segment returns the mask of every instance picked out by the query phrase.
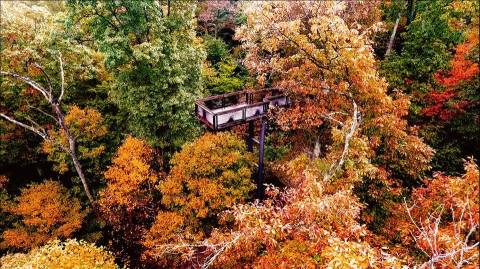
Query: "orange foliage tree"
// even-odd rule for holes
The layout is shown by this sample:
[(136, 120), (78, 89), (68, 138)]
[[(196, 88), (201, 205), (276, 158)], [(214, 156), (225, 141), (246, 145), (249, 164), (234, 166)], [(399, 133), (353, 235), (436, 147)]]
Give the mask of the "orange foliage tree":
[[(370, 208), (364, 211), (363, 219), (374, 226), (384, 217), (377, 213), (389, 214), (390, 200), (398, 194), (397, 187), (405, 187), (419, 180), (427, 169), (434, 151), (418, 137), (416, 128), (409, 127), (405, 117), (408, 113), (409, 101), (407, 97), (397, 92), (388, 95), (386, 81), (379, 76), (370, 37), (379, 28), (379, 24), (358, 20), (355, 24), (345, 10), (349, 6), (343, 1), (280, 1), (276, 2), (257, 2), (248, 4), (245, 10), (248, 22), (236, 33), (246, 52), (245, 64), (258, 77), (259, 83), (285, 88), (292, 98), (292, 106), (275, 112), (275, 120), (281, 128), (289, 130), (313, 130), (313, 135), (306, 137), (325, 149), (316, 171), (328, 177), (334, 166), (341, 166), (333, 180), (337, 177), (344, 181), (357, 182), (362, 192), (362, 201), (373, 201)], [(323, 140), (321, 134), (326, 132), (332, 134)], [(365, 23), (371, 27), (362, 27), (359, 23)], [(379, 198), (378, 193), (388, 194)]]
[(301, 185), (285, 191), (272, 187), (267, 188), (268, 199), (262, 202), (257, 201), (249, 204), (238, 204), (220, 216), (230, 219), (233, 215), (234, 225), (232, 230), (219, 228), (213, 230), (209, 237), (203, 240), (194, 242), (173, 242), (156, 245), (158, 254), (164, 256), (181, 254), (181, 261), (194, 267), (231, 268), (239, 268), (245, 266), (256, 268), (374, 268), (394, 268), (401, 267), (401, 261), (370, 246), (365, 240), (367, 233), (366, 228), (357, 222), (362, 206), (350, 190), (329, 192), (336, 183), (324, 181), (316, 176), (307, 169)]
[(149, 250), (146, 255), (155, 256), (162, 251), (158, 250), (162, 245), (183, 240), (190, 242), (203, 239), (213, 228), (219, 225), (218, 214), (238, 203), (245, 201), (249, 193), (254, 187), (251, 178), (253, 167), (253, 155), (247, 151), (244, 141), (229, 133), (223, 133), (213, 134), (207, 133), (193, 142), (185, 145), (182, 150), (174, 155), (171, 162), (172, 168), (166, 180), (161, 182), (158, 187), (162, 194), (162, 205), (166, 208), (158, 214), (154, 223), (146, 237), (144, 244)]
[(397, 95), (395, 99), (387, 94), (387, 83), (379, 76), (368, 33), (377, 29), (377, 23), (362, 31), (349, 27), (344, 18), (345, 3), (332, 1), (264, 2), (252, 3), (246, 8), (247, 24), (240, 29), (237, 35), (247, 52), (245, 65), (258, 76), (260, 84), (267, 82), (287, 89), (292, 96), (293, 106), (277, 113), (277, 121), (284, 129), (315, 128), (327, 122), (334, 127), (343, 126), (352, 113), (352, 100), (358, 105), (361, 118), (360, 131), (355, 135), (368, 145), (367, 151), (370, 158), (375, 160), (377, 165), (387, 165), (408, 175), (415, 176), (428, 168), (428, 162), (432, 152), (414, 133), (408, 129), (406, 120), (402, 119), (408, 112), (408, 101), (405, 96)]
[(8, 247), (14, 249), (27, 249), (41, 245), (53, 239), (59, 239), (71, 237), (74, 232), (81, 228), (83, 220), (87, 212), (82, 210), (79, 200), (70, 196), (67, 189), (58, 182), (49, 180), (41, 183), (31, 185), (26, 188), (22, 189), (21, 193), (16, 199), (16, 203), (7, 209), (9, 213), (18, 218), (18, 222), (14, 222), (14, 227), (6, 229), (2, 234), (3, 240), (3, 247)]
[(1, 267), (5, 269), (24, 268), (87, 268), (110, 269), (120, 268), (115, 263), (113, 255), (102, 248), (86, 242), (70, 239), (63, 242), (56, 240), (52, 241), (45, 245), (39, 248), (36, 248), (25, 254), (21, 253), (6, 255), (0, 258)]
[[(140, 249), (138, 242), (155, 216), (156, 208), (156, 204), (154, 200), (155, 194), (155, 186), (159, 183), (160, 175), (153, 169), (151, 165), (154, 161), (154, 152), (152, 148), (143, 141), (132, 137), (127, 137), (123, 143), (118, 149), (116, 155), (108, 169), (103, 175), (107, 183), (106, 188), (100, 191), (98, 205), (103, 218), (114, 230), (112, 246), (114, 249), (118, 249), (118, 256), (127, 253), (139, 254)], [(128, 257), (122, 257), (126, 259), (131, 259)]]
[[(148, 217), (149, 212), (145, 210), (148, 204), (151, 203), (153, 198), (151, 193), (159, 180), (159, 175), (154, 171), (150, 165), (154, 157), (152, 148), (143, 141), (129, 136), (119, 148), (111, 166), (107, 170), (104, 175), (107, 185), (105, 189), (100, 192), (100, 198), (98, 203), (102, 212), (104, 213), (103, 217), (108, 220), (111, 225), (115, 227), (121, 227), (126, 221), (130, 223), (136, 220), (139, 220), (134, 212), (145, 214), (143, 218)], [(123, 218), (125, 217), (135, 218), (128, 220)]]

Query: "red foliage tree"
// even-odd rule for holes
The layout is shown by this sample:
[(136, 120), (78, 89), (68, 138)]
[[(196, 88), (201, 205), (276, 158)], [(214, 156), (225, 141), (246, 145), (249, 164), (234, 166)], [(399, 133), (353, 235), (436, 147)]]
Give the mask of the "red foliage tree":
[(457, 46), (455, 50), (455, 54), (450, 63), (451, 68), (448, 72), (440, 71), (435, 74), (435, 78), (439, 85), (443, 87), (443, 90), (433, 90), (426, 96), (428, 105), (422, 110), (422, 114), (428, 117), (436, 117), (443, 121), (449, 121), (465, 112), (465, 111), (474, 101), (463, 95), (465, 84), (470, 83), (474, 80), (478, 79), (479, 69), (478, 59), (472, 59), (472, 54), (475, 48), (479, 48), (479, 33), (476, 29), (470, 32), (466, 42)]

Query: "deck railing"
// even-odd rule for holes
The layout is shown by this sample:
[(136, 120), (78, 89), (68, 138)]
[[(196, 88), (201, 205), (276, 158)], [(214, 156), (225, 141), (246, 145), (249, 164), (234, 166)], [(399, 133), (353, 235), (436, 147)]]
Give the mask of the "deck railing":
[(255, 91), (243, 91), (220, 95), (212, 96), (195, 101), (195, 109), (198, 119), (212, 129), (217, 130), (227, 128), (263, 117), (267, 114), (269, 107), (280, 106), (286, 105), (290, 102), (288, 98), (281, 89), (272, 88)]

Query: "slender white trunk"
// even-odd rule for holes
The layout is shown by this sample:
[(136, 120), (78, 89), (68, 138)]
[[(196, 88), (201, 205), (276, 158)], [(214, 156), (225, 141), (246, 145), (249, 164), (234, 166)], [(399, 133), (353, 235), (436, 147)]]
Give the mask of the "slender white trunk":
[(387, 49), (385, 55), (386, 56), (388, 56), (391, 52), (394, 42), (394, 41), (398, 27), (401, 16), (401, 13), (399, 13), (397, 18), (391, 35), (390, 38)]

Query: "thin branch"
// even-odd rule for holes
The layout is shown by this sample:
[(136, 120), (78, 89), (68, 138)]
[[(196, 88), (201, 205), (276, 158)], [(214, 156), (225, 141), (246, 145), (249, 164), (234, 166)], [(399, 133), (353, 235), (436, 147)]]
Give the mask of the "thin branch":
[(28, 116), (25, 116), (25, 118), (29, 123), (30, 121), (31, 126), (39, 130), (43, 133), (46, 133), (45, 129), (39, 124), (32, 119)]
[(27, 77), (22, 76), (18, 74), (9, 72), (1, 71), (0, 70), (0, 74), (13, 77), (14, 78), (21, 80), (29, 85), (41, 93), (47, 100), (47, 101), (51, 102), (52, 98), (51, 94), (46, 90), (39, 84), (31, 79)]
[[(413, 204), (411, 208), (408, 207), (405, 197), (404, 199), (404, 205), (406, 209), (407, 214), (411, 222), (411, 224), (412, 222), (419, 233), (420, 231), (420, 234), (423, 234), (424, 232), (418, 225), (414, 219), (413, 218), (411, 214), (411, 210), (416, 206), (414, 205)], [(431, 256), (422, 248), (419, 249), (427, 256)], [(418, 245), (417, 241), (417, 237), (412, 233), (411, 234), (414, 239), (414, 240), (417, 244)]]
[[(208, 239), (198, 242), (188, 243), (183, 241), (180, 236), (178, 237), (179, 241), (178, 243), (166, 244), (162, 244), (155, 247), (155, 249), (159, 250), (159, 253), (155, 254), (154, 256), (162, 258), (164, 255), (171, 254), (177, 255), (175, 254), (186, 253), (182, 250), (188, 249), (190, 254), (190, 259), (194, 258), (195, 253), (199, 254), (203, 254), (210, 253), (203, 260), (200, 264), (200, 268), (205, 269), (209, 268), (222, 253), (236, 243), (245, 234), (241, 233), (233, 233), (229, 240), (217, 243), (211, 243)], [(193, 250), (201, 250), (197, 252)]]
[(16, 120), (6, 115), (7, 114), (0, 113), (0, 116), (7, 120), (8, 121), (14, 124), (22, 127), (35, 133), (41, 137), (46, 140), (50, 140), (47, 133), (34, 127)]
[(41, 67), (38, 63), (34, 62), (33, 65), (34, 66), (41, 70), (41, 71), (46, 79), (49, 86), (49, 90), (50, 94), (52, 93), (53, 89), (53, 87), (50, 79), (48, 75), (42, 66)]
[(332, 121), (338, 124), (338, 126), (343, 127), (344, 127), (344, 123), (334, 118), (333, 117), (332, 115), (336, 113), (330, 113), (328, 114), (321, 114), (320, 116), (325, 119)]
[(104, 16), (99, 13), (98, 13), (97, 9), (94, 9), (94, 15), (96, 15), (100, 17), (103, 21), (107, 23), (111, 26), (118, 32), (121, 30), (110, 20)]
[(27, 104), (28, 107), (33, 109), (48, 117), (52, 119), (57, 123), (58, 123), (58, 120), (52, 115), (44, 111), (39, 108), (33, 106), (29, 104)]
[(61, 83), (61, 91), (60, 95), (58, 99), (58, 103), (60, 103), (63, 97), (65, 88), (64, 85), (65, 84), (64, 79), (64, 71), (62, 57), (61, 52), (60, 55), (58, 57), (60, 65), (60, 69)]
[(219, 255), (222, 253), (232, 245), (238, 241), (240, 239), (241, 235), (240, 234), (236, 236), (232, 239), (232, 240), (224, 244), (218, 249), (212, 253), (214, 255), (210, 255), (206, 260), (201, 267), (202, 269), (206, 269), (210, 267)]
[[(423, 253), (429, 257), (428, 261), (419, 266), (419, 268), (434, 268), (435, 265), (440, 262), (444, 264), (453, 262), (456, 264), (456, 268), (462, 268), (463, 265), (468, 264), (478, 256), (475, 252), (471, 257), (465, 258), (465, 253), (478, 247), (480, 243), (479, 241), (469, 245), (471, 239), (470, 237), (477, 231), (478, 223), (470, 223), (471, 226), (467, 235), (462, 235), (462, 226), (465, 212), (471, 215), (471, 210), (469, 207), (468, 203), (461, 206), (462, 207), (459, 219), (455, 215), (455, 211), (452, 204), (450, 207), (453, 223), (454, 237), (461, 240), (460, 241), (451, 245), (448, 250), (438, 249), (437, 242), (440, 237), (439, 230), (444, 209), (443, 205), (440, 206), (427, 216), (424, 222), (420, 219), (420, 225), (412, 218), (411, 211), (415, 205), (410, 208), (408, 206), (405, 199), (404, 200), (406, 211), (411, 222), (419, 233), (419, 235), (411, 234), (417, 246)], [(430, 249), (430, 254), (417, 242), (420, 240), (425, 241)], [(466, 200), (468, 200), (468, 196), (467, 194)]]
[(337, 171), (340, 167), (342, 167), (348, 152), (350, 140), (351, 140), (359, 123), (360, 114), (359, 113), (358, 107), (354, 99), (350, 96), (352, 102), (353, 110), (352, 121), (349, 132), (345, 135), (344, 143), (344, 147), (340, 158), (336, 163), (333, 163), (328, 172), (324, 177), (324, 180), (327, 180), (333, 176)]

